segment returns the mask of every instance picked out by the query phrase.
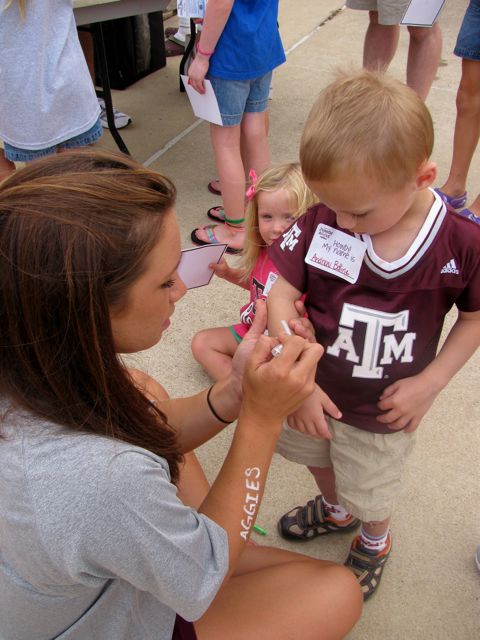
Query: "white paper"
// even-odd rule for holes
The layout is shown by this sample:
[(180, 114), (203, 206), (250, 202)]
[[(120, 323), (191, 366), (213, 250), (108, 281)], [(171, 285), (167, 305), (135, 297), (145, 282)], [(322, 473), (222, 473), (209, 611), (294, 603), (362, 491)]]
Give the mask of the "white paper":
[(208, 285), (213, 275), (213, 271), (208, 265), (212, 263), (218, 263), (222, 257), (227, 247), (227, 244), (213, 244), (183, 249), (180, 262), (177, 271), (178, 275), (183, 281), (188, 290), (190, 289)]
[(446, 0), (411, 0), (411, 1), (400, 24), (406, 25), (417, 26), (431, 27), (434, 23), (440, 12)]
[(353, 284), (358, 278), (366, 249), (366, 244), (361, 240), (344, 232), (324, 224), (319, 224), (312, 239), (305, 259), (306, 263), (316, 268), (335, 275)]
[(204, 80), (205, 94), (200, 94), (188, 84), (188, 76), (184, 75), (181, 75), (185, 88), (193, 110), (196, 116), (214, 124), (223, 125), (220, 113), (217, 100), (210, 81), (208, 80)]
[(177, 0), (177, 13), (178, 17), (189, 18), (204, 18), (205, 10), (206, 0)]

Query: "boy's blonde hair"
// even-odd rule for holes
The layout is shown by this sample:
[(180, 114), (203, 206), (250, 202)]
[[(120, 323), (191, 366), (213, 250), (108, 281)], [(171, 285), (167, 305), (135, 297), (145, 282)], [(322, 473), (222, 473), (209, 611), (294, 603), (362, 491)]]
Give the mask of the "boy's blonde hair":
[(307, 119), (301, 140), (300, 157), (303, 174), (307, 180), (328, 180), (337, 175), (350, 175), (352, 171), (363, 172), (369, 177), (390, 188), (400, 188), (413, 178), (417, 170), (431, 155), (434, 139), (432, 119), (427, 107), (414, 91), (399, 81), (385, 75), (364, 70), (352, 73), (340, 72), (335, 80), (321, 92)]
[(245, 227), (246, 231), (245, 243), (239, 267), (244, 271), (244, 278), (248, 279), (258, 258), (260, 250), (266, 245), (259, 232), (258, 213), (258, 195), (262, 192), (273, 192), (283, 188), (288, 192), (290, 204), (294, 211), (293, 216), (298, 219), (307, 209), (318, 201), (314, 193), (309, 189), (305, 183), (299, 163), (289, 163), (269, 168), (261, 174), (254, 185), (254, 194), (247, 206)]

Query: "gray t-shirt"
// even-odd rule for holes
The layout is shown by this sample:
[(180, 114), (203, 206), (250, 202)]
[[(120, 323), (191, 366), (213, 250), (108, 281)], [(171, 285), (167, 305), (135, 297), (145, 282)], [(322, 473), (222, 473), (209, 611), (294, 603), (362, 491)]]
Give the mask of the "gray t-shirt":
[(0, 639), (5, 640), (44, 640), (56, 638), (78, 640), (159, 640), (171, 638), (176, 612), (189, 621), (198, 619), (206, 610), (220, 587), (228, 569), (228, 540), (225, 531), (207, 517), (184, 505), (178, 498), (165, 460), (144, 449), (103, 437), (71, 431), (22, 413), (10, 413), (0, 425), (0, 538)]
[(16, 0), (10, 8), (5, 9), (6, 0), (0, 0), (0, 138), (11, 145), (28, 150), (41, 150), (61, 143), (87, 131), (95, 124), (100, 114), (100, 109), (95, 91), (79, 41), (72, 6), (73, 0), (31, 0), (26, 3), (26, 16), (21, 18)]

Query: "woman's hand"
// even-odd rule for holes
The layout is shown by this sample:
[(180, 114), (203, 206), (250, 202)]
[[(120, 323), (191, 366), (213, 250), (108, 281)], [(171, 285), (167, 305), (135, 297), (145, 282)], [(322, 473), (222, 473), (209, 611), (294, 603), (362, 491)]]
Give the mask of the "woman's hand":
[[(256, 300), (256, 309), (253, 323), (250, 329), (244, 337), (237, 349), (232, 360), (232, 372), (231, 376), (238, 392), (241, 396), (242, 390), (242, 382), (246, 363), (253, 351), (258, 340), (266, 330), (267, 320), (267, 308), (264, 300)], [(275, 340), (275, 344), (279, 343)]]
[(283, 350), (278, 357), (272, 359), (271, 350), (277, 344), (279, 340), (262, 335), (258, 339), (251, 355), (246, 364), (243, 385), (244, 390), (243, 409), (254, 415), (256, 420), (268, 422), (274, 420), (283, 420), (289, 414), (295, 411), (305, 399), (313, 393), (315, 386), (315, 374), (317, 364), (323, 353), (323, 349), (320, 345), (311, 343), (300, 337), (282, 335), (280, 341), (283, 345)]

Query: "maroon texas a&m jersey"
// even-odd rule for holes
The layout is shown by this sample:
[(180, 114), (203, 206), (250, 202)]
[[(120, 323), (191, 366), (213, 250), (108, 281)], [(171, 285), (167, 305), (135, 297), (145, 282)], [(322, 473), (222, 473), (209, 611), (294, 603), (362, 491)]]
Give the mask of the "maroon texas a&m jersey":
[[(391, 433), (387, 426), (375, 420), (380, 413), (377, 404), (384, 389), (394, 382), (420, 373), (435, 356), (445, 316), (454, 304), (460, 311), (471, 312), (480, 310), (480, 227), (456, 214), (448, 212), (440, 198), (435, 193), (435, 200), (422, 228), (406, 254), (396, 261), (388, 263), (375, 254), (370, 237), (345, 231), (337, 226), (335, 213), (322, 205), (317, 205), (299, 219), (269, 248), (269, 253), (280, 274), (299, 291), (307, 294), (305, 302), (309, 317), (315, 328), (317, 340), (326, 350), (319, 363), (316, 380), (342, 411), (342, 421), (358, 428), (379, 433)], [(325, 270), (321, 265), (328, 263), (313, 253), (314, 259), (306, 262), (319, 232), (327, 230), (334, 237), (341, 231), (347, 253), (342, 253), (342, 243), (338, 243), (339, 254), (348, 255), (348, 236), (364, 242), (366, 246), (357, 281), (353, 284), (343, 277), (339, 266), (340, 275)]]

